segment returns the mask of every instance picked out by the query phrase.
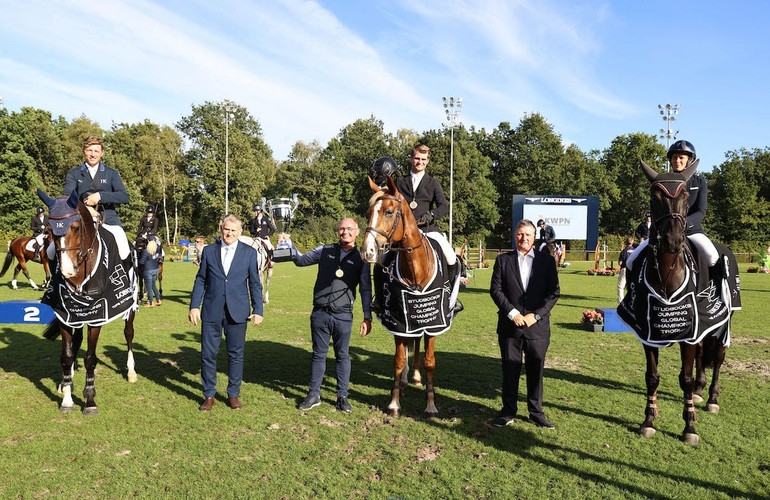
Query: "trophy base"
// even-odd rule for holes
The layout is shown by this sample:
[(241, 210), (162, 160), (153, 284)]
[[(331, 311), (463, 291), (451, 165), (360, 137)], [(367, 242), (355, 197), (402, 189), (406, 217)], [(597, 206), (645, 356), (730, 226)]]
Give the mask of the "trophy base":
[(272, 262), (283, 262), (292, 261), (294, 255), (293, 248), (277, 248), (272, 251)]

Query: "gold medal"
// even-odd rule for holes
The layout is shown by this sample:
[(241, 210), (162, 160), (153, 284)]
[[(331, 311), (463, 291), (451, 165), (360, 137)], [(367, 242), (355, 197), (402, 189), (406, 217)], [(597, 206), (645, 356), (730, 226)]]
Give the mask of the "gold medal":
[(335, 273), (335, 274), (338, 278), (342, 278), (344, 276), (344, 272), (340, 269), (337, 269)]
[(413, 210), (417, 208), (418, 204), (416, 201), (412, 201), (409, 205), (412, 210)]

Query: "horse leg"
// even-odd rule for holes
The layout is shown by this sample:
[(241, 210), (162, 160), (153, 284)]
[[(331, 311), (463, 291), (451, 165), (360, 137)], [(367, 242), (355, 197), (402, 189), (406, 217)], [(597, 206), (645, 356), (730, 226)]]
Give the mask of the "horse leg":
[(695, 360), (695, 383), (693, 391), (693, 399), (694, 403), (699, 403), (703, 402), (702, 392), (706, 385), (707, 379), (705, 369), (707, 362), (704, 358), (706, 351), (705, 340), (696, 345)]
[(420, 343), (419, 339), (414, 339), (413, 346), (412, 374), (412, 384), (417, 387), (422, 387), (422, 379), (420, 371)]
[(72, 329), (60, 323), (59, 328), (62, 339), (61, 364), (62, 370), (62, 380), (58, 387), (58, 391), (62, 393), (62, 401), (59, 408), (61, 413), (67, 413), (77, 410), (72, 397), (73, 382), (74, 360), (77, 354), (77, 349), (73, 345), (73, 340)]
[(435, 337), (426, 335), (425, 340), (424, 364), (427, 382), (426, 389), (426, 396), (427, 404), (424, 413), (429, 418), (433, 418), (438, 416), (438, 411), (435, 405), (435, 394), (433, 382), (433, 375), (436, 364), (434, 352)]
[(658, 348), (650, 347), (645, 345), (644, 348), (646, 360), (646, 370), (645, 377), (647, 392), (647, 402), (645, 410), (645, 420), (641, 425), (638, 433), (645, 437), (652, 437), (656, 432), (653, 423), (658, 416), (657, 394), (657, 390), (660, 380), (660, 376), (657, 368), (659, 356), (659, 352)]
[(26, 266), (26, 262), (22, 262), (20, 259), (19, 262), (18, 267), (20, 267), (23, 274), (29, 282), (32, 287), (35, 291), (40, 289), (38, 286), (30, 276), (30, 275)]
[(260, 274), (260, 279), (262, 280), (263, 292), (263, 304), (269, 304), (269, 288), (273, 272), (273, 268), (268, 265)]
[(131, 312), (128, 318), (125, 322), (124, 329), (124, 335), (126, 340), (128, 353), (127, 360), (127, 371), (128, 369), (127, 378), (128, 382), (135, 383), (139, 380), (135, 370), (135, 364), (133, 350), (133, 346), (134, 328), (133, 324), (134, 320), (135, 312)]
[(695, 385), (695, 380), (693, 376), (693, 372), (696, 346), (684, 343), (680, 343), (680, 350), (682, 366), (679, 377), (680, 387), (683, 392), (684, 401), (683, 418), (685, 425), (681, 438), (685, 443), (692, 444), (698, 444), (699, 437), (694, 427), (694, 424), (697, 418), (693, 400), (693, 392)]
[[(49, 287), (51, 281), (51, 277), (50, 266), (47, 258), (43, 258), (43, 261), (42, 261), (44, 269), (45, 275), (45, 280), (42, 285), (44, 289)], [(40, 251), (44, 251), (44, 249)]]
[(713, 413), (718, 413), (720, 409), (718, 402), (719, 390), (719, 385), (718, 383), (720, 371), (725, 358), (726, 349), (720, 340), (713, 338), (708, 340), (709, 344), (709, 348), (705, 353), (710, 356), (713, 361), (712, 374), (712, 381), (709, 390), (709, 398), (706, 405), (706, 411)]
[(83, 409), (83, 414), (88, 415), (93, 415), (98, 414), (98, 408), (95, 402), (95, 368), (97, 363), (96, 348), (101, 327), (87, 326), (87, 348), (84, 365), (86, 372), (86, 381), (83, 392), (83, 396), (85, 400), (85, 406)]
[(18, 290), (17, 279), (18, 275), (22, 268), (21, 264), (17, 264), (17, 265), (14, 269), (13, 277), (11, 282), (11, 286), (13, 290)]
[(394, 385), (391, 396), (391, 401), (387, 408), (389, 416), (398, 417), (401, 409), (400, 402), (400, 395), (404, 386), (401, 377), (406, 365), (406, 345), (409, 339), (395, 336), (396, 351), (394, 357), (394, 373), (395, 371)]

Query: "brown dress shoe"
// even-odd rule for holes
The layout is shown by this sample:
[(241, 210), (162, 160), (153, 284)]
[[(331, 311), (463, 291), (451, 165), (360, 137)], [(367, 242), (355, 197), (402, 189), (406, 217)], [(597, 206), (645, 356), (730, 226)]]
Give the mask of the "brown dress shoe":
[(231, 409), (237, 410), (242, 408), (244, 406), (240, 402), (238, 397), (230, 397), (228, 399)]
[(204, 400), (204, 401), (199, 407), (199, 411), (207, 412), (211, 410), (215, 402), (215, 398), (213, 397), (209, 397)]

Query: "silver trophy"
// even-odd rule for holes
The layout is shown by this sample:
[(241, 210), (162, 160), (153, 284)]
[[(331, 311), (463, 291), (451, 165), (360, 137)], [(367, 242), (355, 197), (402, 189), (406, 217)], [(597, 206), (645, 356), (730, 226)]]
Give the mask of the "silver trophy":
[(268, 200), (262, 197), (263, 206), (265, 206), (280, 232), (277, 244), (273, 252), (272, 260), (275, 262), (283, 262), (292, 260), (293, 252), (294, 254), (293, 246), (289, 237), (288, 232), (296, 210), (299, 204), (298, 195), (295, 193), (292, 198), (275, 198)]

